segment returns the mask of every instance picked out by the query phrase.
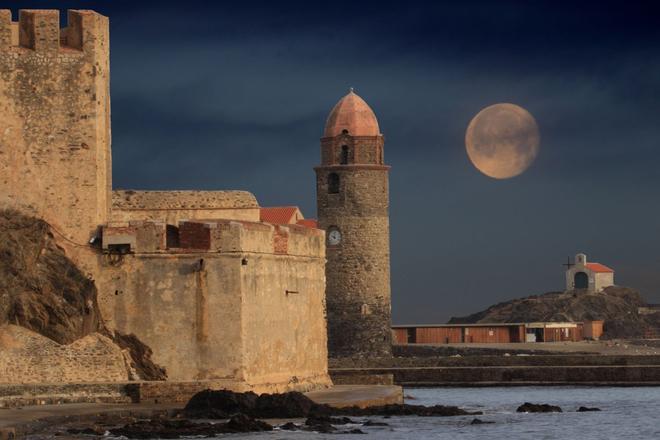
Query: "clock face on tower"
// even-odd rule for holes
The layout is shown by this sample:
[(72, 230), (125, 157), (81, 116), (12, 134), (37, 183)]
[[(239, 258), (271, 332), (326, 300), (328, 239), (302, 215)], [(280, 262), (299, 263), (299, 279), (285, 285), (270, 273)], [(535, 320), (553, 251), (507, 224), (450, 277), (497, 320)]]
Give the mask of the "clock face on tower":
[(328, 241), (329, 245), (331, 245), (335, 246), (340, 244), (342, 237), (341, 238), (341, 233), (336, 227), (332, 227), (328, 229)]

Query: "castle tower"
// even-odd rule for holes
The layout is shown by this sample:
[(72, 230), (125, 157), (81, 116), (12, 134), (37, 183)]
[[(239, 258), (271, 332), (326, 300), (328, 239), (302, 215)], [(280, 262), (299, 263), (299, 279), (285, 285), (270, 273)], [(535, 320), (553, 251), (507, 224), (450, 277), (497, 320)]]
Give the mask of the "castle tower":
[(86, 243), (100, 225), (107, 221), (111, 200), (110, 111), (109, 78), (109, 42), (108, 19), (92, 11), (68, 11), (68, 26), (60, 30), (60, 13), (56, 10), (20, 10), (18, 22), (13, 22), (10, 10), (0, 10), (0, 208), (14, 208), (45, 219), (68, 239), (81, 244)]
[(317, 179), (317, 203), (319, 228), (326, 230), (326, 291), (329, 357), (386, 356), (391, 354), (391, 323), (388, 192), (389, 166), (385, 165), (383, 153), (384, 140), (373, 112), (364, 100), (354, 93), (351, 88), (351, 92), (339, 101), (329, 115), (321, 142), (321, 165), (315, 168)]

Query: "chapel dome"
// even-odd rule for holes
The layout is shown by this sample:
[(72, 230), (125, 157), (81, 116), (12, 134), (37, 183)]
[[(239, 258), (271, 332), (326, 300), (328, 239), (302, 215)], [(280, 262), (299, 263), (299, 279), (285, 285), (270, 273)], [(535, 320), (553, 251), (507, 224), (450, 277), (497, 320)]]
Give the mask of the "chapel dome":
[(365, 101), (359, 96), (351, 88), (350, 92), (345, 96), (334, 106), (327, 119), (324, 131), (324, 137), (333, 137), (338, 135), (345, 131), (352, 136), (379, 136), (380, 132), (377, 119), (373, 111)]

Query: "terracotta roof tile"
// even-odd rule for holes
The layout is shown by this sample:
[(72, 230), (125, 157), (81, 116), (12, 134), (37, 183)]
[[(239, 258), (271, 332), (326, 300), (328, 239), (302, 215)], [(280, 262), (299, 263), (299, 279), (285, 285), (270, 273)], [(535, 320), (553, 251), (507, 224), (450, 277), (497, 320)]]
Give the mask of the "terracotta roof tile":
[(318, 229), (318, 221), (315, 219), (301, 219), (303, 220), (298, 220), (296, 224), (299, 225), (307, 227), (312, 228)]
[(342, 134), (343, 130), (347, 130), (350, 135), (357, 136), (378, 136), (380, 132), (377, 120), (373, 111), (364, 100), (351, 90), (351, 91), (338, 102), (332, 110), (327, 119), (324, 131), (324, 137), (333, 137)]
[(298, 207), (294, 206), (287, 206), (283, 207), (276, 207), (260, 208), (260, 221), (273, 224), (279, 224), (283, 225), (290, 224), (294, 224), (296, 221), (295, 214), (299, 211)]
[(614, 270), (602, 264), (594, 262), (586, 263), (586, 267), (592, 271), (598, 273), (612, 273), (615, 271)]

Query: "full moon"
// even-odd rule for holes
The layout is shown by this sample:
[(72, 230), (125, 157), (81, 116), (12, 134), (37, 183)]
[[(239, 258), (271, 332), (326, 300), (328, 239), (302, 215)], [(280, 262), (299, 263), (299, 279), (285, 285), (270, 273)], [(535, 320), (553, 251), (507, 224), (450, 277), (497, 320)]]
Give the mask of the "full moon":
[(539, 150), (540, 137), (538, 127), (534, 118), (530, 113), (521, 107), (510, 103), (500, 103), (484, 108), (472, 119), (467, 128), (465, 140), (468, 157), (475, 167), (484, 174), (495, 179), (506, 179), (519, 175), (529, 168), (538, 154)]

